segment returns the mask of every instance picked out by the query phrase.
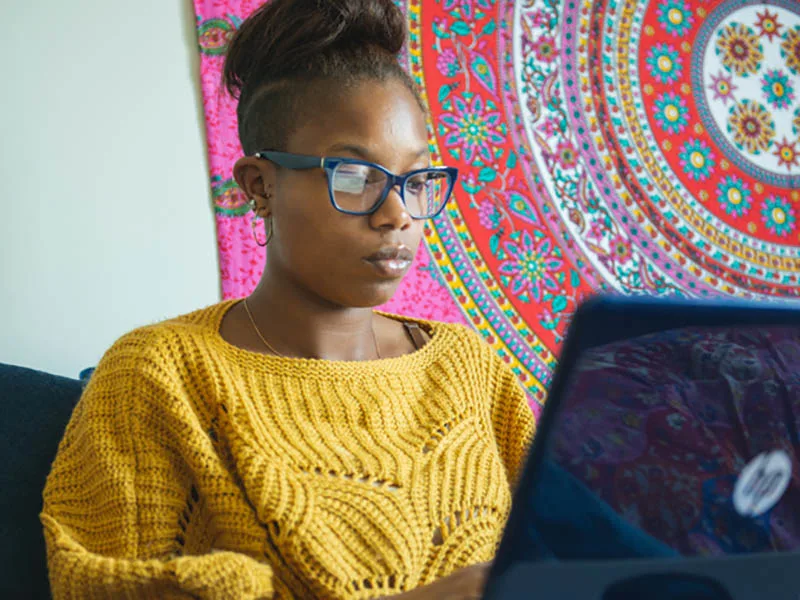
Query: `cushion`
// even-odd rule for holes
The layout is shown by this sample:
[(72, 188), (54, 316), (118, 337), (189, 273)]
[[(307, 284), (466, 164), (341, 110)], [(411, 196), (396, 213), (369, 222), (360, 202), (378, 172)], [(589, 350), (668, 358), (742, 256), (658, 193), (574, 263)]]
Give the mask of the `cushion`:
[(0, 580), (0, 597), (34, 599), (50, 597), (47, 575), (44, 539), (39, 517), (42, 506), (42, 491), (59, 443), (70, 416), (83, 390), (80, 381), (15, 366), (0, 364), (0, 485), (0, 560), (5, 574)]

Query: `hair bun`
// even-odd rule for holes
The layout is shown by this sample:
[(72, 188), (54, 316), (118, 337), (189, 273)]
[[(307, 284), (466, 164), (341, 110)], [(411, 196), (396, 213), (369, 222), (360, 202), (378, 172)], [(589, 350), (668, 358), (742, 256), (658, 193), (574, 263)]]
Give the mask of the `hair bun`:
[(399, 8), (390, 0), (270, 0), (244, 22), (230, 43), (224, 74), (226, 86), (235, 97), (247, 91), (250, 82), (274, 81), (290, 77), (325, 76), (325, 61), (316, 60), (322, 56), (361, 51), (366, 48), (377, 49), (387, 54), (398, 55), (406, 40), (405, 18)]
[(370, 45), (377, 46), (392, 54), (399, 54), (405, 42), (406, 32), (404, 16), (391, 0), (321, 0), (320, 4), (331, 14), (331, 23), (338, 23), (338, 32), (332, 39), (332, 46), (343, 49), (352, 46)]

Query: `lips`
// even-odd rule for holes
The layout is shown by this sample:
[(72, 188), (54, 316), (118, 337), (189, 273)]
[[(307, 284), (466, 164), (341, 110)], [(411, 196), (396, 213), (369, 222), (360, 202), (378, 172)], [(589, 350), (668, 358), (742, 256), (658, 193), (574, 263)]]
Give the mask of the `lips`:
[(391, 246), (383, 248), (377, 252), (364, 259), (376, 269), (380, 275), (390, 278), (400, 277), (405, 273), (410, 266), (413, 260), (413, 254), (406, 246)]

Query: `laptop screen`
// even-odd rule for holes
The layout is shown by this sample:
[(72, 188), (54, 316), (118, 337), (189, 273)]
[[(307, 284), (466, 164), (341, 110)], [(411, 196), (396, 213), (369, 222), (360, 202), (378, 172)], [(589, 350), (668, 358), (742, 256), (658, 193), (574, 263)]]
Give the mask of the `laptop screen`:
[(687, 327), (653, 333), (585, 349), (570, 370), (561, 397), (546, 431), (534, 480), (519, 490), (515, 501), (524, 505), (521, 521), (506, 536), (514, 560), (591, 560), (670, 556), (716, 556), (730, 554), (800, 551), (800, 327), (746, 325), (734, 327)]

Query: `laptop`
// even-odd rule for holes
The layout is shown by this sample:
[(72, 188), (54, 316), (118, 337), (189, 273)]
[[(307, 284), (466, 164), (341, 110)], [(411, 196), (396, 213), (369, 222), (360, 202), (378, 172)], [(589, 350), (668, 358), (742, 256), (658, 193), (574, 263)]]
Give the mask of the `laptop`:
[(572, 321), (532, 448), (515, 492), (511, 513), (487, 582), (485, 599), (585, 600), (800, 600), (800, 304), (609, 297), (598, 297), (581, 306)]

